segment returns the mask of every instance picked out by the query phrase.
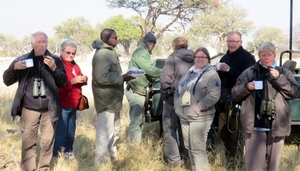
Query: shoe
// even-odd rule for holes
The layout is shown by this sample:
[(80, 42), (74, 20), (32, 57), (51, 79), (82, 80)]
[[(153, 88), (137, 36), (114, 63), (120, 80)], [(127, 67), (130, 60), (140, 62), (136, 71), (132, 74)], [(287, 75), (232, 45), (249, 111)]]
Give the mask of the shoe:
[(118, 156), (116, 155), (112, 155), (111, 158), (111, 162), (117, 162), (118, 160)]
[(75, 156), (73, 152), (65, 152), (64, 156), (66, 160), (67, 159), (75, 159)]

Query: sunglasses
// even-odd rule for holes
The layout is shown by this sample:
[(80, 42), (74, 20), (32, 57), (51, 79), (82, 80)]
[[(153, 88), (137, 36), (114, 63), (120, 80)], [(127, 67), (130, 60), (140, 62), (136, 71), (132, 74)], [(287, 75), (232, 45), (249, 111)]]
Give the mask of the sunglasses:
[(71, 54), (75, 56), (76, 53), (75, 52), (63, 51), (67, 54), (70, 55)]

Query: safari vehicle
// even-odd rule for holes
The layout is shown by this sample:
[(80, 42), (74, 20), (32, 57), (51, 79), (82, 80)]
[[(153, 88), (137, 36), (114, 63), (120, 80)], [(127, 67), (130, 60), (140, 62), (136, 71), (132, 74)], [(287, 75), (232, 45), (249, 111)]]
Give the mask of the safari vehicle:
[[(292, 45), (293, 25), (293, 1), (291, 0), (290, 3), (290, 23), (289, 46), (289, 50), (282, 51), (279, 58), (279, 65), (284, 67), (290, 70), (293, 74), (299, 86), (300, 86), (300, 68), (297, 68), (297, 60), (296, 62), (295, 58), (297, 54), (300, 62), (300, 50), (293, 50)], [(300, 98), (300, 93), (299, 93), (297, 98), (290, 101), (291, 109), (291, 120), (292, 130), (291, 128), (292, 133), (300, 133), (300, 101), (299, 96)], [(289, 54), (288, 58), (287, 59), (286, 54)], [(292, 56), (295, 55), (294, 57)]]
[[(297, 62), (293, 60), (292, 59), (292, 55), (295, 54), (300, 54), (300, 50), (286, 50), (282, 52), (281, 52), (279, 60), (281, 66), (285, 68), (290, 70), (293, 74), (299, 86), (300, 86), (300, 72), (299, 74), (300, 68), (296, 68), (297, 66)], [(291, 122), (292, 128), (292, 132), (299, 132), (300, 134), (300, 126), (299, 128), (300, 122), (300, 101), (299, 96), (300, 98), (300, 91), (297, 98), (290, 101), (291, 109), (291, 116), (292, 124)], [(289, 56), (288, 60), (285, 60), (284, 64), (282, 64), (285, 56), (284, 54), (289, 54)], [(300, 60), (300, 57), (299, 58)]]
[[(162, 137), (163, 135), (162, 118), (163, 104), (161, 99), (160, 90), (160, 81), (158, 78), (154, 80), (149, 82), (148, 86), (146, 88), (146, 96), (144, 106), (144, 110), (145, 122), (148, 123), (159, 121), (160, 123), (160, 136)], [(162, 69), (164, 65), (166, 59), (156, 59), (153, 65), (159, 68)]]

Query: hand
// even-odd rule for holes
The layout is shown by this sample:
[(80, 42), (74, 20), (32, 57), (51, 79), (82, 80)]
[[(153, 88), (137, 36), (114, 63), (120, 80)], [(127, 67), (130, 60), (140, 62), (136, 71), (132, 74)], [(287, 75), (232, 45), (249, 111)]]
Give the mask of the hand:
[(221, 63), (220, 64), (220, 71), (227, 72), (229, 71), (230, 67), (230, 66), (223, 62)]
[(254, 81), (247, 83), (247, 89), (250, 90), (255, 90), (255, 81)]
[(14, 65), (14, 70), (23, 70), (27, 68), (25, 60), (23, 60), (16, 62)]
[(70, 81), (72, 85), (74, 84), (83, 83), (87, 81), (87, 77), (86, 76), (80, 75), (81, 76), (77, 76), (71, 79)]
[(48, 56), (45, 55), (44, 57), (44, 61), (43, 61), (47, 66), (48, 64), (48, 66), (53, 72), (55, 70), (57, 66), (56, 67), (55, 61), (52, 57)]
[(129, 73), (125, 73), (123, 76), (123, 80), (126, 81), (131, 81), (129, 80), (134, 79), (136, 78), (127, 74)]
[(196, 105), (194, 107), (195, 112), (199, 115), (201, 110), (199, 103), (196, 103)]
[(156, 78), (152, 77), (149, 81), (152, 83), (154, 83), (156, 80)]
[(279, 76), (279, 71), (274, 68), (270, 68), (269, 70), (271, 75), (274, 79), (277, 79)]
[(82, 75), (81, 78), (84, 84), (84, 82), (87, 82), (88, 78), (86, 75)]

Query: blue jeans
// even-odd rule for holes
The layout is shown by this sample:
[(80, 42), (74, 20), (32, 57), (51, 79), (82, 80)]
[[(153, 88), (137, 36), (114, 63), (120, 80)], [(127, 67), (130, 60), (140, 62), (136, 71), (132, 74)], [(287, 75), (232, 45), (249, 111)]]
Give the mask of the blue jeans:
[(59, 120), (57, 122), (55, 134), (55, 140), (53, 152), (53, 156), (58, 156), (58, 152), (62, 150), (62, 148), (64, 148), (64, 152), (72, 152), (73, 150), (73, 145), (75, 136), (76, 124), (76, 115), (77, 109), (75, 108), (62, 108), (62, 118)]

